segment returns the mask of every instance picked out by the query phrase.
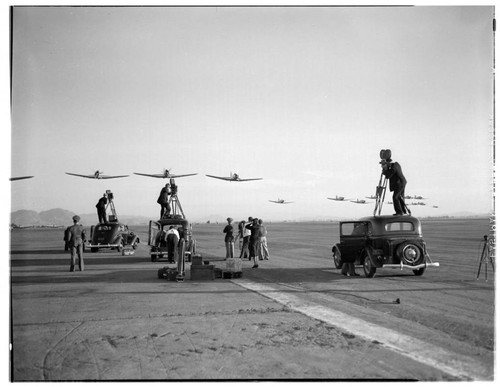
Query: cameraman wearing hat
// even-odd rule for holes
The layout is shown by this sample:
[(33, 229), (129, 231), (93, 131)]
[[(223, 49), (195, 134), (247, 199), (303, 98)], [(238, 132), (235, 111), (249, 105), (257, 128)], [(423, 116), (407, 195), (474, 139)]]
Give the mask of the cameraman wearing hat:
[(67, 229), (68, 246), (70, 250), (71, 256), (70, 268), (70, 272), (75, 272), (75, 256), (78, 255), (79, 263), (79, 267), (80, 271), (84, 271), (83, 250), (83, 245), (85, 241), (86, 237), (84, 227), (78, 223), (80, 220), (80, 216), (76, 215), (72, 218), (74, 224)]
[(380, 162), (383, 174), (389, 181), (389, 187), (391, 192), (393, 192), (393, 202), (395, 213), (394, 215), (402, 215), (407, 213), (407, 208), (404, 199), (404, 193), (407, 181), (402, 172), (402, 168), (398, 162), (392, 162), (390, 150), (381, 150), (381, 156), (382, 160)]

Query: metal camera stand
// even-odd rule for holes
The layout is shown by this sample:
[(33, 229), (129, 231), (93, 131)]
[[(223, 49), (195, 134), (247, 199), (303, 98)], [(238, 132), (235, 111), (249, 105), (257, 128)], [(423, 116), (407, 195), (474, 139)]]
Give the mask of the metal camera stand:
[(479, 279), (480, 274), (482, 265), (484, 264), (485, 266), (485, 278), (486, 282), (488, 280), (487, 275), (488, 260), (491, 265), (494, 273), (495, 270), (493, 258), (492, 250), (490, 246), (490, 240), (487, 235), (484, 235), (484, 240), (482, 252), (479, 261), (479, 265), (476, 279)]
[(381, 174), (378, 185), (377, 184), (376, 191), (375, 208), (373, 214), (374, 216), (378, 216), (380, 215), (383, 204), (385, 197), (386, 190), (387, 184), (387, 180), (386, 176), (381, 173)]

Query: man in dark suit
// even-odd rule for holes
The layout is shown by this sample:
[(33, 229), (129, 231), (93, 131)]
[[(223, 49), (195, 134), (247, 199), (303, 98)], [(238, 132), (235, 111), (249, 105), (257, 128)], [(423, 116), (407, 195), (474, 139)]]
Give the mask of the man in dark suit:
[(392, 193), (393, 191), (393, 202), (394, 208), (396, 213), (393, 215), (402, 215), (407, 213), (407, 208), (404, 199), (405, 189), (407, 181), (403, 174), (401, 166), (398, 162), (392, 162), (391, 158), (381, 160), (383, 173), (386, 178), (389, 179), (389, 188)]
[(106, 223), (107, 219), (106, 218), (106, 211), (107, 199), (106, 194), (103, 194), (103, 197), (101, 197), (96, 205), (99, 222), (100, 223)]

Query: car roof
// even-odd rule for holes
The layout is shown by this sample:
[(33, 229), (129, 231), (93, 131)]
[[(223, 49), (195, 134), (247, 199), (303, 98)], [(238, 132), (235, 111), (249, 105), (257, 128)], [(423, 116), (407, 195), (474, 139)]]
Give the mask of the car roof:
[(384, 215), (382, 216), (375, 216), (365, 217), (358, 220), (361, 221), (366, 221), (370, 222), (374, 224), (383, 224), (397, 222), (408, 222), (416, 224), (419, 224), (420, 222), (418, 219), (412, 216), (406, 215)]
[(181, 218), (163, 218), (158, 221), (158, 222), (162, 227), (168, 225), (182, 225), (183, 227), (187, 227), (189, 226), (189, 222), (187, 219)]

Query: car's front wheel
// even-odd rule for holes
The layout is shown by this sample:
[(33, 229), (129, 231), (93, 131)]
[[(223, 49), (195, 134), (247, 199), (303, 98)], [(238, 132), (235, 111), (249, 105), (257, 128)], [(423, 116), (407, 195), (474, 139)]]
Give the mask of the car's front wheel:
[(339, 249), (335, 246), (333, 249), (333, 257), (334, 265), (336, 269), (341, 269), (342, 267), (341, 255)]
[(371, 261), (366, 252), (364, 252), (362, 257), (363, 261), (363, 268), (365, 275), (368, 278), (373, 278), (376, 272), (376, 268)]

